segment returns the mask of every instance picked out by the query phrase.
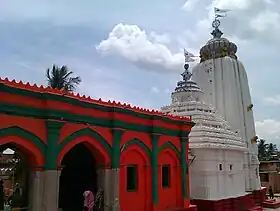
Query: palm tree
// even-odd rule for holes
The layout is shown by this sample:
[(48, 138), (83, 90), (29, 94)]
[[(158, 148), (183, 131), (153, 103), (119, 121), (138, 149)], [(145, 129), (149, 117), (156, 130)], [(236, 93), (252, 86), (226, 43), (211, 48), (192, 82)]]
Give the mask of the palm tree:
[(79, 77), (72, 77), (70, 76), (74, 73), (71, 71), (69, 71), (68, 67), (63, 65), (64, 66), (59, 67), (55, 65), (53, 65), (52, 69), (48, 68), (46, 72), (46, 76), (48, 81), (48, 85), (52, 88), (66, 91), (67, 92), (71, 92), (75, 90), (78, 84), (79, 85), (81, 81), (81, 78)]
[(267, 154), (268, 144), (267, 145), (266, 140), (262, 139), (261, 138), (258, 142), (257, 147), (258, 145), (258, 152), (259, 158), (260, 160), (264, 160), (267, 156), (268, 152)]

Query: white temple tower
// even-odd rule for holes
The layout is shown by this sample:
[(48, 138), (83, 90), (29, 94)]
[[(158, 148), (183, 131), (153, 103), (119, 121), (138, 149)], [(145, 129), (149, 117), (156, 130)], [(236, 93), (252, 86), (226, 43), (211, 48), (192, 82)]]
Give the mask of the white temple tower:
[(192, 69), (193, 79), (203, 91), (205, 95), (207, 103), (210, 104), (217, 109), (219, 113), (229, 124), (236, 133), (240, 135), (243, 140), (246, 140), (246, 145), (248, 149), (248, 153), (245, 154), (245, 164), (244, 164), (246, 183), (246, 190), (249, 191), (260, 189), (259, 166), (259, 161), (258, 161), (255, 129), (253, 113), (252, 109), (253, 105), (251, 99), (247, 76), (246, 71), (242, 63), (236, 57), (237, 47), (234, 43), (222, 37), (223, 33), (219, 30), (220, 21), (216, 18), (212, 25), (214, 29), (212, 33), (213, 37), (200, 50), (200, 63), (196, 64)]
[(190, 184), (191, 198), (195, 199), (212, 200), (217, 200), (230, 198), (245, 195), (244, 159), (244, 153), (247, 149), (245, 142), (233, 131), (225, 120), (216, 113), (216, 110), (204, 102), (205, 100), (203, 92), (191, 78), (191, 74), (188, 70), (189, 66), (185, 64), (185, 71), (182, 75), (184, 81), (179, 81), (175, 90), (172, 94), (172, 104), (161, 108), (163, 112), (183, 116), (191, 116), (196, 125), (192, 129), (190, 136), (190, 150), (189, 154), (194, 158), (190, 166)]

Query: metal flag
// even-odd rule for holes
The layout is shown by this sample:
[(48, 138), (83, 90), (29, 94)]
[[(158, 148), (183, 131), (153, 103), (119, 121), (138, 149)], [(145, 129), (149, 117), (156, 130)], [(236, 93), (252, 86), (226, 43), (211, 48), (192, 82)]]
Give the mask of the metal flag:
[(222, 14), (216, 14), (215, 17), (216, 18), (226, 17), (226, 14), (220, 15)]
[(226, 9), (222, 9), (214, 7), (214, 10), (215, 14), (220, 13), (226, 13), (230, 11), (231, 10)]
[(193, 54), (189, 52), (185, 49), (184, 50), (185, 62), (192, 62), (196, 61), (192, 58), (195, 57), (194, 54)]

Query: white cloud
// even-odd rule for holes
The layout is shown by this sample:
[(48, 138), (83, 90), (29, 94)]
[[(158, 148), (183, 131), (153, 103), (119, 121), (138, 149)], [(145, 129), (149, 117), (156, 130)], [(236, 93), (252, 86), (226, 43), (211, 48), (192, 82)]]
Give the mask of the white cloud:
[(280, 139), (280, 121), (275, 120), (271, 119), (267, 119), (260, 121), (256, 121), (255, 123), (257, 134), (260, 137), (258, 138), (262, 138), (268, 141), (279, 141)]
[(280, 95), (276, 95), (275, 97), (270, 97), (264, 98), (265, 105), (266, 104), (272, 106), (279, 106), (280, 104)]
[(150, 35), (152, 41), (158, 43), (165, 44), (169, 44), (171, 41), (171, 37), (170, 39), (169, 35), (165, 34), (158, 34), (154, 32), (151, 32)]
[(158, 87), (152, 87), (151, 90), (152, 93), (159, 93), (160, 91)]
[[(236, 1), (228, 0), (213, 0), (206, 9), (208, 12), (208, 14), (197, 21), (191, 32), (186, 35), (185, 39), (190, 43), (192, 40), (197, 45), (201, 46), (201, 41), (204, 40), (209, 39), (209, 32), (211, 27), (211, 23), (214, 18), (214, 6), (223, 9), (228, 9), (230, 10), (225, 18), (221, 19), (221, 30), (225, 33), (225, 37), (230, 38), (234, 37), (239, 40), (256, 41), (265, 41), (263, 42), (272, 41), (280, 41), (278, 34), (280, 33), (280, 25), (278, 24), (280, 21), (280, 1), (266, 0), (234, 0)], [(193, 1), (195, 2), (195, 0), (189, 0), (189, 4)]]
[(218, 8), (224, 9), (239, 10), (246, 9), (250, 6), (252, 2), (256, 0), (237, 0), (233, 1), (229, 0), (215, 0), (211, 3), (214, 5)]
[(200, 0), (186, 0), (186, 1), (183, 6), (182, 8), (187, 11), (190, 11), (194, 9), (197, 4), (198, 4)]
[[(177, 73), (181, 71), (184, 60), (184, 56), (182, 50), (176, 53), (171, 52), (171, 50), (165, 45), (159, 42), (154, 39), (154, 41), (149, 40), (149, 36), (145, 31), (140, 29), (137, 25), (129, 25), (120, 23), (116, 25), (110, 33), (107, 39), (102, 41), (96, 48), (100, 53), (107, 55), (117, 55), (123, 57), (133, 63), (139, 66), (151, 71), (164, 72), (173, 72)], [(153, 37), (156, 33), (151, 33)]]
[(269, 11), (271, 10), (266, 10), (258, 14), (255, 18), (251, 20), (250, 24), (251, 28), (257, 30), (255, 31), (263, 32), (270, 29), (279, 29), (278, 24), (280, 21), (280, 16), (277, 12)]

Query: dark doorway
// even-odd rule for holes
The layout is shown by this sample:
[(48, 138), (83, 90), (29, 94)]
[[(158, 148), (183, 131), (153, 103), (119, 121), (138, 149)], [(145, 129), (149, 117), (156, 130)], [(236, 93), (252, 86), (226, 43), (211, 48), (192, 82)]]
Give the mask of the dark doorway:
[(62, 161), (63, 170), (62, 170), (60, 179), (59, 196), (59, 208), (61, 208), (65, 211), (74, 211), (83, 210), (83, 195), (84, 191), (89, 190), (93, 191), (95, 194), (97, 187), (97, 180), (96, 163), (94, 157), (91, 152), (86, 146), (82, 144), (78, 144), (71, 149), (64, 157)]
[[(4, 199), (11, 200), (11, 204), (12, 208), (16, 207), (20, 207), (24, 210), (27, 210), (29, 202), (29, 188), (30, 182), (29, 178), (30, 174), (30, 170), (33, 166), (29, 163), (30, 159), (28, 160), (28, 156), (19, 148), (13, 144), (5, 144), (0, 146), (0, 165), (1, 171), (0, 176), (4, 183)], [(12, 201), (13, 195), (17, 195), (17, 200)], [(13, 191), (8, 191), (11, 189)]]

